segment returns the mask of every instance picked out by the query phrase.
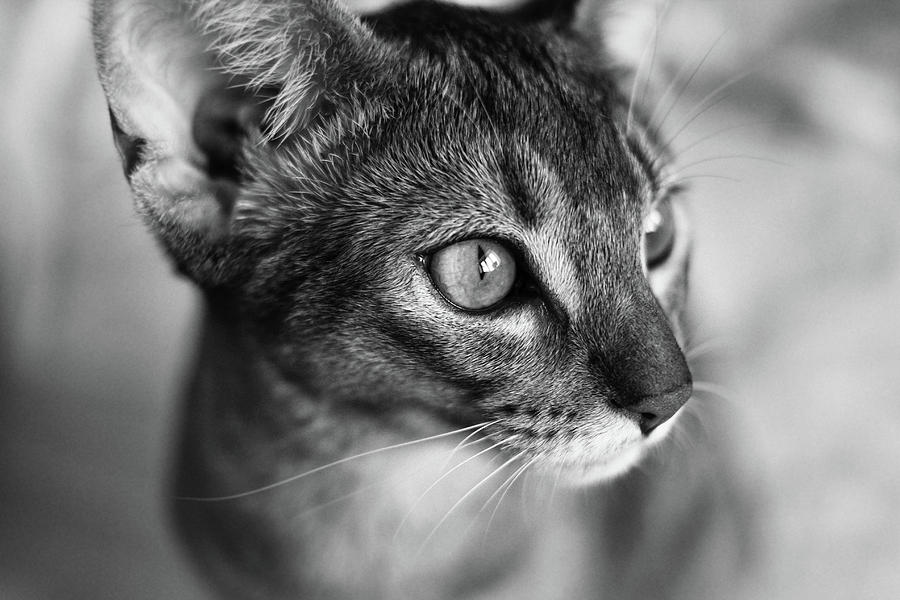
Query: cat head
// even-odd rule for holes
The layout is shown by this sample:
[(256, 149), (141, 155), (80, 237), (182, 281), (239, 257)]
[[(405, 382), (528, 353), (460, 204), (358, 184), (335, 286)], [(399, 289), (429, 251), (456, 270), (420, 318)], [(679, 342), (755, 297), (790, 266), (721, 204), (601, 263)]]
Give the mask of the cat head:
[(510, 452), (563, 468), (574, 479), (594, 478), (629, 465), (691, 394), (691, 377), (675, 333), (684, 298), (688, 245), (684, 219), (663, 173), (665, 160), (620, 87), (621, 74), (601, 41), (585, 33), (586, 19), (574, 5), (550, 10), (532, 5), (501, 14), (417, 1), (360, 19), (328, 1), (185, 1), (99, 0), (94, 23), (97, 54), (120, 154), (140, 212), (180, 269), (236, 318), (284, 377), (299, 383), (313, 399), (356, 410), (425, 412), (454, 425), (493, 422), (486, 431)]

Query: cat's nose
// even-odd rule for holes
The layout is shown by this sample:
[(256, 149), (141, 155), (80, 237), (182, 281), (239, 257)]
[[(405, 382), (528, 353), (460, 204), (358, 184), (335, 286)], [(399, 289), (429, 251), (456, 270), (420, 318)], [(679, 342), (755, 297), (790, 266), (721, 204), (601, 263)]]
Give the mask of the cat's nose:
[(597, 378), (602, 382), (609, 404), (636, 416), (641, 429), (645, 435), (669, 419), (685, 404), (692, 394), (692, 376), (683, 353), (675, 337), (665, 314), (648, 289), (646, 294), (637, 294), (628, 310), (617, 314), (621, 320), (619, 328), (605, 342), (605, 350), (595, 354), (591, 363)]
[(692, 394), (692, 384), (689, 380), (674, 389), (664, 393), (641, 397), (635, 397), (622, 394), (615, 394), (612, 400), (612, 404), (637, 415), (640, 428), (643, 434), (647, 435), (654, 429), (671, 418), (685, 404)]
[(673, 416), (688, 400), (692, 393), (692, 375), (683, 354), (666, 326), (651, 343), (636, 344), (628, 349), (628, 358), (620, 357), (606, 373), (606, 379), (613, 391), (609, 399), (611, 405), (637, 415), (641, 430), (646, 435)]

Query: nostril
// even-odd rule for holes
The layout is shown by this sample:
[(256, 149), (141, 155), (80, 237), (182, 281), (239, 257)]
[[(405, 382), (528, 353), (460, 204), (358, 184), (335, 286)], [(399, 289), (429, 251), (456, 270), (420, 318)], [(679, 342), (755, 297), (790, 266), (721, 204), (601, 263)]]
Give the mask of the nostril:
[(690, 382), (678, 386), (674, 390), (664, 393), (641, 397), (629, 402), (619, 398), (613, 403), (618, 407), (637, 415), (639, 419), (639, 425), (643, 434), (647, 435), (654, 429), (674, 416), (689, 398), (692, 392), (692, 386)]
[(659, 415), (645, 412), (640, 414), (639, 426), (643, 435), (648, 435), (657, 427), (668, 419), (661, 418)]

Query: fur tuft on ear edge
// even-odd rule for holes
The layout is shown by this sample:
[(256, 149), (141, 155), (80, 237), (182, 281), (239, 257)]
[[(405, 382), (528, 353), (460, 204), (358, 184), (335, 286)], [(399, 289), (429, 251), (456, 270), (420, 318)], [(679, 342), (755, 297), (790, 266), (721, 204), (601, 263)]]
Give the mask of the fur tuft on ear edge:
[(328, 0), (295, 1), (287, 0), (93, 0), (93, 28), (99, 75), (109, 104), (115, 140), (140, 213), (182, 271), (204, 286), (222, 285), (247, 269), (248, 256), (263, 243), (243, 230), (235, 212), (248, 186), (245, 160), (301, 131), (372, 82), (389, 54), (360, 21)]

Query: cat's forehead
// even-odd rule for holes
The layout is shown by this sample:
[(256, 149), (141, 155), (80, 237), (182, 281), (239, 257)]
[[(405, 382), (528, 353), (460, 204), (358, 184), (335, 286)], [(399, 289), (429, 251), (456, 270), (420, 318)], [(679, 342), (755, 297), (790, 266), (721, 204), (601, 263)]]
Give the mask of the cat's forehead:
[(595, 100), (573, 108), (574, 99), (556, 95), (526, 99), (506, 96), (507, 91), (492, 89), (489, 81), (455, 96), (446, 93), (429, 108), (420, 107), (404, 118), (406, 126), (392, 127), (386, 137), (377, 136), (371, 140), (372, 155), (364, 170), (392, 175), (396, 202), (414, 213), (439, 214), (449, 229), (478, 230), (482, 234), (555, 229), (557, 234), (605, 225), (623, 232), (636, 226), (641, 209), (652, 199), (655, 184), (642, 158), (630, 146), (605, 102)]
[[(645, 136), (629, 135), (628, 116), (627, 103), (617, 89), (614, 72), (604, 64), (601, 54), (581, 40), (545, 24), (517, 25), (500, 17), (447, 9), (436, 19), (432, 13), (436, 6), (411, 4), (382, 23), (383, 31), (410, 45), (407, 71), (399, 75), (393, 115), (407, 122), (411, 139), (427, 139), (427, 147), (449, 148), (457, 161), (472, 156), (485, 160), (489, 172), (481, 175), (500, 179), (507, 198), (526, 221), (539, 217), (556, 203), (545, 199), (564, 199), (588, 209), (600, 202), (606, 211), (622, 197), (645, 200), (657, 186), (655, 162)], [(428, 151), (416, 155), (428, 160)]]
[[(324, 194), (317, 186), (315, 194), (332, 198), (322, 204), (321, 223), (360, 233), (359, 238), (380, 251), (426, 252), (464, 238), (487, 236), (535, 248), (554, 260), (563, 254), (553, 248), (580, 247), (572, 261), (596, 262), (598, 253), (622, 248), (621, 239), (637, 239), (640, 216), (654, 186), (650, 170), (625, 134), (626, 105), (612, 83), (612, 74), (585, 57), (582, 45), (542, 26), (513, 27), (509, 24), (450, 10), (442, 21), (429, 12), (427, 21), (379, 20), (375, 31), (405, 45), (409, 60), (392, 74), (392, 83), (369, 103), (376, 108), (352, 118), (343, 129), (335, 129), (346, 170)], [(283, 179), (285, 188), (307, 185), (305, 177)], [(294, 218), (310, 224), (310, 210), (303, 208)], [(380, 224), (377, 232), (369, 225), (375, 213)], [(468, 20), (456, 27), (452, 19)]]

